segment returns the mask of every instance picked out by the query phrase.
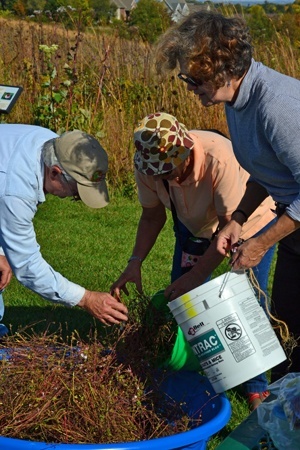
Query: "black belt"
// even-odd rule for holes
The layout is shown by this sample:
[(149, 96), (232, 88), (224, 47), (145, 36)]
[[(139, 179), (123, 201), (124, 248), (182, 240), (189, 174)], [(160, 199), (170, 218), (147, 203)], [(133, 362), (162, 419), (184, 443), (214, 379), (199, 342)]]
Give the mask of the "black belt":
[(284, 215), (284, 213), (286, 209), (289, 205), (288, 204), (284, 204), (279, 202), (275, 202), (276, 208), (275, 213), (276, 211), (277, 216), (281, 216), (283, 213)]

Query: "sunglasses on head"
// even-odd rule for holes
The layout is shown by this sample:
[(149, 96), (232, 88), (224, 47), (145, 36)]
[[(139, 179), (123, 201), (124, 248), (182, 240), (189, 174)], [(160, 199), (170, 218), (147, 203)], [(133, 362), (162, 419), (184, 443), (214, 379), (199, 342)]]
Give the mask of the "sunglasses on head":
[(182, 73), (179, 73), (178, 76), (180, 79), (186, 83), (191, 85), (197, 87), (201, 85), (201, 83), (197, 82), (192, 78)]

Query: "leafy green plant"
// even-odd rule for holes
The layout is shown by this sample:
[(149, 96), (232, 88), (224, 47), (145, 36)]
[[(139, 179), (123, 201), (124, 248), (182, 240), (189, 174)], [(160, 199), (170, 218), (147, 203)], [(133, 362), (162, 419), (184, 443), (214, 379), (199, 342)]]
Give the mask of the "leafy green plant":
[[(35, 118), (34, 123), (60, 133), (69, 129), (86, 129), (91, 119), (91, 111), (82, 108), (76, 101), (77, 90), (76, 86), (78, 79), (76, 68), (77, 53), (81, 38), (78, 34), (75, 45), (70, 50), (67, 56), (68, 62), (64, 64), (63, 69), (65, 76), (63, 80), (59, 82), (57, 68), (54, 62), (54, 57), (58, 51), (58, 45), (52, 44), (51, 46), (45, 45), (40, 45), (38, 50), (43, 54), (45, 61), (45, 70), (41, 78), (41, 93), (34, 108), (34, 114)], [(71, 63), (72, 67), (68, 64)]]

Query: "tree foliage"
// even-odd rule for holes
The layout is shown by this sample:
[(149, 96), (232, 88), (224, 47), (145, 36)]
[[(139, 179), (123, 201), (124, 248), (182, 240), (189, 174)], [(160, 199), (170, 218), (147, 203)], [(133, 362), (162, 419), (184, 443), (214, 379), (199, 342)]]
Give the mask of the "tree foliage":
[(171, 19), (166, 8), (164, 4), (159, 2), (156, 0), (139, 0), (135, 9), (131, 12), (130, 23), (129, 22), (130, 27), (136, 27), (137, 31), (139, 35), (143, 40), (151, 43), (155, 42), (159, 35), (166, 31), (171, 24)]
[(258, 38), (261, 39), (265, 39), (267, 42), (273, 39), (275, 31), (274, 23), (266, 13), (264, 9), (261, 5), (254, 5), (249, 8), (250, 13), (247, 17), (247, 23), (251, 31), (251, 34), (254, 39)]
[[(158, 37), (168, 29), (172, 23), (171, 15), (164, 2), (157, 0), (139, 0), (130, 13), (129, 20), (118, 20), (115, 13), (117, 8), (111, 0), (0, 0), (0, 14), (4, 15), (11, 14), (20, 17), (40, 22), (48, 22), (53, 21), (62, 23), (67, 28), (84, 30), (89, 26), (108, 26), (114, 28), (118, 36), (127, 39), (141, 38), (145, 42), (154, 43)], [(300, 40), (300, 0), (285, 4), (274, 3), (266, 1), (261, 4), (252, 3), (246, 6), (241, 3), (222, 2), (218, 3), (208, 0), (204, 0), (205, 6), (217, 10), (226, 15), (241, 15), (245, 17), (254, 41), (258, 40), (269, 43), (277, 39), (284, 39), (298, 49)], [(189, 6), (195, 1), (193, 0), (186, 1)]]
[(93, 11), (95, 21), (100, 24), (107, 24), (114, 18), (117, 7), (110, 1), (112, 0), (90, 0), (90, 5)]

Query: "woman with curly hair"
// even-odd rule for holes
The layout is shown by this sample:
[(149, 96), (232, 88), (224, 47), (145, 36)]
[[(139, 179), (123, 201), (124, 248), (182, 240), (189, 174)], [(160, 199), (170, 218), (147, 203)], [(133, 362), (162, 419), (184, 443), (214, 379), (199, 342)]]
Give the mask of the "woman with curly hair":
[[(196, 95), (205, 107), (224, 102), (229, 132), (235, 156), (240, 164), (250, 175), (246, 191), (230, 221), (219, 233), (217, 247), (221, 254), (225, 255), (239, 239), (242, 226), (263, 200), (269, 195), (276, 201), (278, 220), (267, 230), (243, 243), (234, 254), (231, 262), (233, 269), (248, 269), (257, 265), (271, 246), (278, 242), (278, 254), (272, 292), (272, 307), (279, 318), (285, 322), (296, 339), (300, 337), (299, 329), (300, 311), (299, 295), (300, 291), (300, 141), (300, 81), (271, 69), (253, 59), (251, 40), (245, 21), (239, 17), (226, 17), (216, 12), (197, 12), (189, 16), (181, 23), (162, 36), (157, 46), (156, 59), (157, 70), (161, 73), (179, 68), (180, 72), (177, 76), (187, 83), (187, 89)], [(300, 345), (293, 349), (292, 360), (284, 362), (272, 369), (271, 380), (275, 381), (286, 374), (288, 370), (294, 372), (300, 372)], [(174, 289), (174, 283), (169, 289)]]

